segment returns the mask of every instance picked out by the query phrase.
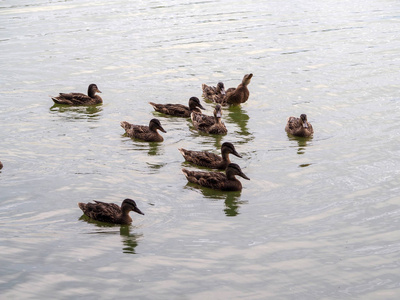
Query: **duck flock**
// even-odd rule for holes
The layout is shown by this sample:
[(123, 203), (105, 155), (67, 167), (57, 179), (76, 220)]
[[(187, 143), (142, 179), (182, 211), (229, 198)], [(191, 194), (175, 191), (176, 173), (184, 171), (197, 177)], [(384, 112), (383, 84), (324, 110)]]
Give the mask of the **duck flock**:
[[(227, 129), (222, 120), (222, 106), (239, 105), (246, 102), (250, 96), (248, 86), (254, 74), (246, 74), (240, 84), (235, 88), (226, 89), (221, 81), (215, 86), (202, 85), (202, 97), (206, 100), (215, 103), (213, 116), (203, 114), (200, 110), (204, 108), (197, 97), (191, 97), (187, 106), (180, 104), (159, 104), (148, 102), (156, 111), (168, 115), (186, 118), (191, 118), (193, 125), (196, 130), (210, 134), (223, 135), (227, 134)], [(250, 180), (242, 171), (239, 165), (231, 162), (229, 158), (229, 154), (241, 157), (231, 142), (224, 142), (221, 147), (221, 156), (207, 151), (195, 151), (182, 148), (178, 149), (186, 161), (196, 165), (213, 169), (225, 170), (225, 173), (217, 172), (194, 171), (181, 169), (189, 182), (202, 186), (223, 191), (238, 191), (242, 190), (242, 183), (234, 176), (240, 176), (246, 180)], [(133, 221), (128, 212), (132, 211), (144, 215), (132, 199), (125, 199), (120, 206), (116, 204), (97, 201), (93, 203), (77, 203), (85, 215), (97, 221), (119, 224), (129, 224)], [(126, 121), (121, 122), (121, 126), (129, 137), (149, 142), (161, 142), (165, 140), (159, 132), (166, 132), (157, 118), (150, 119), (149, 126), (132, 124)], [(56, 97), (51, 97), (55, 104), (74, 106), (84, 106), (97, 105), (103, 103), (102, 98), (96, 93), (101, 93), (96, 84), (89, 84), (87, 95), (80, 93), (61, 93)], [(299, 118), (289, 116), (285, 129), (288, 134), (303, 137), (310, 137), (313, 133), (312, 125), (307, 120), (306, 114), (301, 114)], [(0, 169), (4, 166), (0, 161)]]

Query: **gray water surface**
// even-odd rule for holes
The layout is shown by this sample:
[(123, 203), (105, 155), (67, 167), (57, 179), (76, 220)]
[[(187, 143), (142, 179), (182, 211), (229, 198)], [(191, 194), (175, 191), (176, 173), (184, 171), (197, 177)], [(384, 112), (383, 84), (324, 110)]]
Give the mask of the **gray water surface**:
[[(400, 295), (400, 202), (399, 95), (400, 3), (396, 1), (182, 1), (56, 1), (0, 1), (0, 160), (5, 166), (0, 172), (0, 299), (111, 299), (117, 297), (135, 299), (397, 299)], [(191, 95), (201, 98), (201, 84), (215, 85), (220, 80), (228, 87), (236, 87), (246, 73), (253, 73), (249, 100), (240, 107), (223, 108), (223, 119), (229, 131), (226, 136), (212, 136), (195, 132), (190, 120), (164, 116), (153, 111), (148, 102), (186, 104)], [(243, 158), (231, 157), (251, 180), (242, 180), (242, 192), (220, 192), (188, 184), (180, 168), (198, 169), (183, 160), (178, 148), (218, 152), (224, 141), (232, 142)], [(124, 198), (133, 198), (145, 215), (130, 214), (134, 219), (131, 226), (108, 226), (85, 219), (76, 203), (98, 200), (120, 204)], [(54, 106), (50, 97), (62, 92), (86, 92), (89, 83), (96, 83), (102, 92), (103, 106), (73, 108)], [(121, 121), (146, 125), (152, 117), (158, 118), (166, 131), (163, 143), (155, 144), (129, 139), (119, 125)], [(292, 138), (284, 130), (287, 117), (306, 113), (316, 132), (311, 139)], [(213, 104), (202, 102), (208, 114), (212, 114)]]

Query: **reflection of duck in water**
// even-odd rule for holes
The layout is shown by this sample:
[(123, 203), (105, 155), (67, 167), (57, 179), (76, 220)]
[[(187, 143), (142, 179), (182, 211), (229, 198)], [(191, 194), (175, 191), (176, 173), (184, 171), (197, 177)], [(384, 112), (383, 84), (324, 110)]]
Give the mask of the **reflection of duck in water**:
[(71, 105), (94, 105), (102, 103), (102, 98), (99, 96), (95, 94), (97, 93), (101, 93), (96, 84), (90, 84), (88, 88), (88, 95), (86, 95), (82, 93), (61, 93), (56, 97), (52, 97), (52, 99), (56, 104)]
[(209, 86), (205, 84), (202, 84), (202, 88), (203, 92), (202, 95), (204, 99), (218, 103), (222, 103), (224, 98), (226, 94), (224, 85), (222, 82), (218, 82), (217, 86), (216, 87), (212, 86)]
[(221, 147), (221, 157), (211, 152), (205, 151), (197, 151), (187, 150), (182, 148), (178, 149), (184, 157), (186, 161), (193, 163), (200, 166), (217, 169), (221, 169), (225, 170), (227, 166), (231, 163), (229, 156), (230, 153), (236, 156), (242, 158), (237, 152), (233, 144), (229, 142), (224, 142)]
[(285, 131), (290, 134), (294, 136), (303, 137), (310, 137), (313, 133), (313, 128), (311, 124), (307, 121), (307, 117), (306, 114), (302, 114), (301, 113), (300, 118), (293, 117), (289, 117), (285, 128)]
[(137, 138), (145, 141), (152, 142), (161, 142), (165, 139), (159, 134), (157, 130), (159, 130), (165, 133), (167, 133), (166, 132), (161, 125), (160, 121), (157, 119), (153, 119), (149, 121), (149, 126), (131, 124), (125, 121), (121, 122), (121, 127), (125, 129), (127, 135), (132, 138)]
[(193, 125), (197, 130), (212, 134), (226, 134), (227, 130), (225, 124), (221, 121), (222, 115), (222, 110), (221, 105), (217, 104), (214, 110), (214, 116), (210, 116), (195, 112), (192, 112), (191, 117), (191, 118)]
[(101, 115), (103, 109), (101, 105), (79, 106), (71, 106), (59, 105), (55, 104), (49, 109), (53, 113), (57, 113), (57, 116), (64, 118), (69, 121), (80, 120), (85, 119), (89, 121), (97, 121)]
[(123, 253), (125, 253), (136, 254), (135, 249), (138, 245), (138, 239), (143, 235), (139, 234), (130, 233), (130, 230), (131, 226), (124, 225), (126, 226), (120, 226), (120, 235), (122, 239), (122, 241), (124, 245), (123, 249)]
[(245, 179), (250, 180), (242, 171), (240, 167), (236, 164), (232, 163), (227, 166), (224, 174), (220, 172), (210, 172), (194, 171), (190, 171), (186, 169), (182, 169), (182, 171), (186, 177), (189, 182), (201, 185), (201, 186), (219, 190), (230, 191), (238, 191), (242, 190), (242, 185), (240, 181), (234, 177), (236, 175), (240, 176)]
[(121, 207), (116, 204), (112, 203), (107, 203), (99, 201), (94, 200), (95, 203), (78, 203), (78, 205), (85, 215), (95, 220), (108, 223), (121, 224), (129, 224), (132, 222), (132, 218), (130, 217), (129, 212), (132, 211), (144, 215), (136, 205), (135, 201), (129, 199), (125, 199), (122, 203)]
[(153, 107), (155, 111), (156, 111), (169, 115), (181, 117), (186, 117), (186, 118), (190, 117), (191, 113), (194, 111), (201, 113), (200, 109), (199, 108), (204, 110), (204, 107), (200, 104), (200, 100), (196, 97), (191, 97), (189, 100), (188, 106), (187, 106), (180, 104), (158, 104), (151, 102), (149, 102)]

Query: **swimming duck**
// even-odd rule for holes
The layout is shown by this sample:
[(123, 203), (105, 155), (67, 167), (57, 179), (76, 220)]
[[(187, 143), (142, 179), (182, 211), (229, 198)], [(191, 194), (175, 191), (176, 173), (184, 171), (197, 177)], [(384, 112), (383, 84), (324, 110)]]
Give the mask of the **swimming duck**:
[(194, 171), (190, 171), (186, 169), (182, 169), (182, 171), (186, 177), (189, 182), (198, 184), (202, 186), (214, 189), (226, 191), (242, 191), (242, 185), (240, 181), (234, 177), (238, 175), (245, 179), (250, 180), (242, 171), (238, 165), (234, 163), (230, 163), (227, 167), (224, 174), (220, 172), (210, 172)]
[(134, 125), (129, 123), (125, 121), (121, 122), (121, 127), (125, 129), (127, 135), (132, 138), (137, 138), (145, 141), (152, 142), (161, 142), (165, 139), (159, 134), (157, 130), (159, 130), (165, 133), (167, 133), (166, 132), (161, 125), (160, 121), (159, 120), (154, 118), (150, 120), (149, 125), (150, 126), (138, 125)]
[(175, 116), (188, 118), (190, 116), (193, 111), (200, 112), (200, 108), (204, 110), (204, 107), (200, 104), (200, 100), (196, 97), (191, 97), (188, 102), (188, 106), (187, 106), (180, 104), (158, 104), (151, 102), (148, 103), (153, 106), (154, 110), (165, 114)]
[(97, 93), (101, 93), (96, 84), (90, 84), (88, 88), (88, 95), (82, 94), (84, 93), (61, 93), (56, 97), (52, 97), (52, 99), (56, 104), (73, 105), (94, 105), (102, 103), (102, 98), (99, 96), (95, 94)]
[(103, 222), (118, 224), (131, 224), (132, 220), (129, 214), (130, 211), (133, 211), (139, 214), (144, 215), (144, 214), (137, 206), (134, 200), (126, 199), (122, 202), (121, 207), (116, 204), (112, 203), (107, 203), (99, 201), (94, 200), (95, 203), (78, 203), (79, 208), (82, 210), (85, 215), (95, 220)]
[(226, 96), (223, 100), (222, 105), (238, 105), (247, 101), (249, 97), (249, 91), (247, 87), (247, 86), (250, 82), (252, 77), (253, 77), (253, 73), (244, 75), (241, 85), (240, 83), (237, 88), (231, 88), (227, 90)]
[(218, 83), (216, 87), (212, 86), (209, 86), (205, 84), (202, 84), (202, 89), (203, 91), (202, 96), (204, 99), (212, 101), (217, 103), (221, 103), (226, 94), (224, 85), (222, 82), (218, 82)]
[(200, 166), (217, 169), (221, 169), (225, 170), (226, 168), (231, 162), (229, 158), (229, 152), (236, 156), (240, 158), (242, 157), (237, 153), (233, 144), (229, 142), (224, 142), (221, 147), (221, 151), (222, 157), (211, 152), (205, 151), (195, 151), (187, 150), (182, 148), (178, 149), (184, 157), (186, 161), (193, 163)]
[(294, 117), (289, 117), (285, 128), (285, 131), (290, 134), (295, 136), (304, 137), (310, 137), (313, 133), (313, 128), (311, 124), (307, 121), (307, 117), (306, 114), (302, 114), (301, 113), (300, 118)]
[(212, 134), (225, 134), (227, 133), (227, 129), (225, 125), (221, 120), (222, 114), (222, 109), (220, 104), (217, 104), (214, 110), (214, 116), (210, 116), (195, 112), (192, 112), (191, 117), (191, 119), (193, 123), (193, 125), (197, 130)]

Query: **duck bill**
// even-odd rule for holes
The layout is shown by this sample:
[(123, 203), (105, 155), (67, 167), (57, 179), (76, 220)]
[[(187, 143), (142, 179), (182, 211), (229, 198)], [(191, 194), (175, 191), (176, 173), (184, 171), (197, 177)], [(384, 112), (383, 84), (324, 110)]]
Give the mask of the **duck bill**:
[(240, 158), (242, 158), (242, 157), (238, 152), (234, 151), (233, 153), (232, 151), (232, 154)]
[(224, 88), (221, 89), (221, 94), (224, 95), (226, 95), (226, 92)]
[(303, 122), (303, 126), (304, 128), (308, 128), (307, 122), (305, 122), (307, 121)]
[(163, 132), (165, 133), (167, 132), (163, 129), (164, 128), (160, 126), (158, 129)]
[(98, 88), (97, 91), (98, 93), (102, 93)]
[(247, 180), (250, 180), (250, 178), (248, 178), (242, 171), (241, 174), (238, 175)]
[(144, 214), (140, 209), (136, 207), (133, 211), (139, 214), (144, 215)]
[(216, 116), (217, 118), (221, 118), (222, 116), (222, 115), (221, 111), (217, 111)]
[(205, 110), (206, 110), (199, 102), (198, 106), (200, 109)]

